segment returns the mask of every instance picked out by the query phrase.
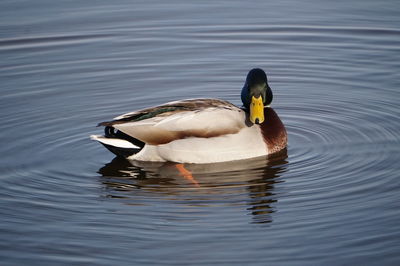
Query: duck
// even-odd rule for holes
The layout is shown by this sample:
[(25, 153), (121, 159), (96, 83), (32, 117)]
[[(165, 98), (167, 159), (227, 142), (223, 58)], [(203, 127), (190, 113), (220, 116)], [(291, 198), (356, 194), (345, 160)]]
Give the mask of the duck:
[(273, 94), (268, 82), (266, 72), (259, 68), (249, 70), (241, 91), (241, 98), (243, 106), (239, 107), (225, 100), (209, 98), (189, 99), (180, 100), (123, 114), (116, 117), (112, 120), (99, 123), (98, 126), (104, 126), (104, 135), (90, 135), (91, 139), (99, 142), (115, 155), (138, 161), (188, 163), (201, 164), (214, 163), (248, 159), (256, 157), (271, 155), (285, 149), (287, 145), (287, 133), (284, 125), (271, 105)]

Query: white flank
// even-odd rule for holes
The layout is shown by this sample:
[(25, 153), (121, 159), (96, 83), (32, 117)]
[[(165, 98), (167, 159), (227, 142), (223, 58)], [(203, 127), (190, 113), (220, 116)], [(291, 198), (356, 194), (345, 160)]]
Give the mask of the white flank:
[(210, 138), (189, 138), (176, 140), (166, 144), (155, 146), (146, 144), (145, 148), (138, 153), (129, 157), (129, 159), (144, 161), (171, 161), (183, 163), (211, 163), (247, 159), (267, 155), (269, 150), (264, 142), (260, 127), (257, 125), (241, 129), (237, 134), (229, 134), (222, 136)]

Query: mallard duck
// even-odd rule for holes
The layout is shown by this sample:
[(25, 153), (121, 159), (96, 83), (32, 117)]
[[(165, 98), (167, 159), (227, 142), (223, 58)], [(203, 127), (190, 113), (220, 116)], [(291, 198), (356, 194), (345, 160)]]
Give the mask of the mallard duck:
[(171, 102), (158, 106), (123, 114), (110, 121), (99, 123), (98, 126), (105, 126), (105, 136), (91, 135), (92, 139), (98, 141), (115, 154), (129, 159), (143, 161), (169, 161), (183, 163), (209, 163), (238, 160), (267, 155), (278, 152), (287, 146), (287, 134), (283, 124), (274, 110), (269, 106), (272, 101), (273, 95), (271, 89), (268, 85), (266, 73), (261, 69), (256, 68), (249, 71), (241, 93), (243, 107), (238, 107), (227, 101), (216, 99), (190, 99)]

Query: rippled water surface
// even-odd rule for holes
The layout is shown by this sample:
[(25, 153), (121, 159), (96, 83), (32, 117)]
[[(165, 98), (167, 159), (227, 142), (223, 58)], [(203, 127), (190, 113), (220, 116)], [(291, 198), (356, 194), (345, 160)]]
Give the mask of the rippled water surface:
[[(400, 265), (400, 108), (400, 5), (398, 1), (292, 1), (142, 1), (21, 1), (0, 1), (0, 154), (0, 260), (3, 265), (277, 265)], [(266, 69), (275, 98), (272, 104), (287, 128), (289, 139), (288, 149), (273, 157), (206, 165), (184, 165), (193, 175), (194, 180), (180, 175), (175, 163), (138, 163), (116, 158), (100, 145), (89, 140), (88, 135), (102, 133), (96, 124), (122, 113), (179, 99), (199, 97), (221, 98), (240, 105), (240, 90), (247, 72), (252, 66)]]

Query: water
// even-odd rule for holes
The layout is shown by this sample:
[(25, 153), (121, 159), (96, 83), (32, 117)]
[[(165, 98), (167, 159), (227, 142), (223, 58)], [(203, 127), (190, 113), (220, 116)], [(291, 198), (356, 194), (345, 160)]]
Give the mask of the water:
[[(400, 98), (400, 6), (398, 1), (310, 1), (299, 3), (295, 1), (205, 1), (201, 2), (123, 1), (39, 1), (20, 1), (0, 2), (0, 118), (0, 154), (0, 260), (2, 265), (216, 265), (398, 265), (400, 261), (400, 126), (398, 105)], [(241, 162), (205, 165), (186, 165), (196, 180), (191, 180), (179, 175), (175, 164), (130, 163), (115, 157), (100, 145), (89, 140), (88, 135), (102, 133), (95, 125), (122, 113), (178, 99), (198, 97), (218, 97), (240, 105), (240, 90), (247, 71), (254, 66), (265, 69), (275, 96), (273, 106), (286, 126), (289, 137), (288, 149), (272, 158), (259, 158)]]

